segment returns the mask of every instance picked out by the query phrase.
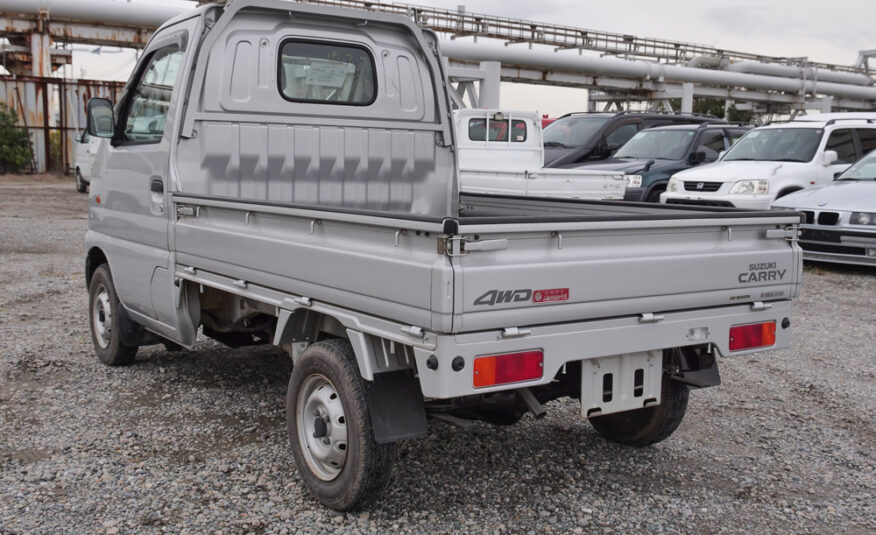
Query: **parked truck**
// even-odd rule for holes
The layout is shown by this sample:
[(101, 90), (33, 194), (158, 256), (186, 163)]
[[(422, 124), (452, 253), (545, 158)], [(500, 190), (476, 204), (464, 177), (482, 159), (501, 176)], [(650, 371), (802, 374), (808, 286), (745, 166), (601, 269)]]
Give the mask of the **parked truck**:
[(548, 168), (544, 167), (544, 149), (539, 115), (533, 111), (510, 111), (465, 108), (454, 111), (457, 156), (461, 192), (540, 197), (598, 200), (624, 198), (626, 188), (632, 179), (633, 188), (639, 185), (641, 177), (620, 172)]
[(426, 435), (428, 413), (509, 425), (528, 412), (542, 414), (545, 402), (565, 396), (580, 399), (581, 416), (608, 439), (638, 447), (665, 440), (681, 423), (690, 389), (719, 385), (718, 358), (789, 347), (791, 304), (801, 285), (801, 251), (795, 241), (798, 213), (460, 194), (450, 100), (435, 35), (402, 16), (271, 0), (240, 0), (224, 6), (204, 5), (167, 22), (150, 38), (117, 104), (94, 98), (88, 104), (88, 133), (103, 138), (92, 169), (85, 265), (91, 334), (99, 361), (112, 366), (133, 364), (139, 346), (161, 343), (193, 348), (199, 333), (231, 346), (271, 343), (289, 350), (293, 363), (286, 402), (289, 444), (304, 486), (324, 505), (345, 511), (377, 497), (390, 478), (396, 442)]

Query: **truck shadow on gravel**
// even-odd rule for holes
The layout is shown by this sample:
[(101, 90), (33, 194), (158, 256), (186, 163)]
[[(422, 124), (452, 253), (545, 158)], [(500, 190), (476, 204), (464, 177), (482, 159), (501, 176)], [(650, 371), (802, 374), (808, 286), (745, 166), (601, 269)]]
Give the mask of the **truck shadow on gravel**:
[[(549, 416), (539, 421), (527, 416), (515, 426), (501, 427), (478, 423), (466, 431), (431, 419), (427, 437), (403, 442), (398, 445), (393, 484), (381, 500), (365, 508), (377, 516), (397, 517), (398, 511), (414, 508), (441, 515), (454, 513), (472, 502), (493, 502), (496, 509), (532, 511), (532, 496), (550, 493), (577, 499), (594, 499), (601, 493), (627, 493), (679, 484), (673, 465), (692, 461), (670, 441), (654, 447), (641, 449), (623, 447), (603, 440), (579, 415), (577, 402), (562, 400), (548, 404)], [(170, 433), (166, 448), (159, 446), (154, 451), (172, 463), (231, 462), (257, 448), (265, 455), (274, 455), (282, 480), (299, 479), (287, 448), (285, 422), (285, 392), (292, 365), (287, 355), (270, 346), (230, 350), (213, 342), (201, 342), (194, 351), (167, 352), (162, 349), (147, 350), (134, 367), (126, 370), (150, 385), (148, 389), (125, 396), (118, 409), (128, 412), (131, 427), (158, 426), (153, 432)], [(182, 429), (198, 429), (197, 447), (179, 447), (187, 439)], [(260, 467), (251, 467), (254, 476), (259, 476)], [(722, 486), (717, 478), (712, 484)]]

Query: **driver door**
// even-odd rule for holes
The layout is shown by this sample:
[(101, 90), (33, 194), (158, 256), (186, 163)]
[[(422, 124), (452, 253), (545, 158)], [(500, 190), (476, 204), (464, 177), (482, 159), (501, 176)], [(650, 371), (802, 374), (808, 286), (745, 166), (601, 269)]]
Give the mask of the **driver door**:
[(175, 88), (180, 78), (185, 52), (185, 31), (169, 31), (167, 36), (154, 38), (138, 65), (134, 75), (117, 107), (115, 131), (111, 146), (107, 147), (99, 179), (92, 184), (93, 214), (91, 228), (114, 239), (107, 240), (107, 254), (119, 299), (135, 319), (157, 331), (170, 336), (176, 329), (176, 314), (169, 289), (172, 285), (168, 242), (169, 218), (167, 191), (173, 119), (177, 101)]

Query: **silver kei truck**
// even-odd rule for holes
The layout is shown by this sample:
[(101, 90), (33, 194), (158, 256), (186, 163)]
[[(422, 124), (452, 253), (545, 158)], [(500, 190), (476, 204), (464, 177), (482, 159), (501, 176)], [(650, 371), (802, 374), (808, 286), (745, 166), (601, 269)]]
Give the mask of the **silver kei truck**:
[(681, 423), (690, 389), (719, 385), (718, 357), (789, 347), (791, 304), (801, 285), (801, 251), (795, 240), (798, 213), (595, 201), (555, 200), (460, 194), (449, 95), (436, 37), (402, 16), (270, 0), (240, 0), (224, 6), (206, 5), (165, 23), (150, 39), (118, 103), (93, 98), (88, 105), (88, 133), (104, 138), (97, 152), (89, 197), (86, 269), (92, 337), (98, 358), (107, 365), (133, 364), (138, 347), (158, 343), (192, 348), (199, 333), (231, 346), (268, 343), (287, 348), (294, 363), (287, 394), (287, 424), (291, 451), (305, 487), (324, 505), (345, 511), (377, 497), (390, 479), (396, 442), (426, 435), (427, 415), (511, 425), (527, 412), (541, 416), (545, 402), (564, 396), (580, 399), (582, 417), (608, 439), (638, 447), (665, 440)]

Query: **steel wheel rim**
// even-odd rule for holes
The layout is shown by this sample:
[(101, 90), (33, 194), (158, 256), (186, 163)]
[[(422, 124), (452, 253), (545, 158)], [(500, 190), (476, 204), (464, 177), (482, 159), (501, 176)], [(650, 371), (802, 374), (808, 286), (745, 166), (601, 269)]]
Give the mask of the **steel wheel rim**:
[(92, 307), (92, 323), (96, 341), (101, 348), (105, 349), (109, 346), (110, 342), (113, 324), (113, 319), (112, 310), (110, 304), (109, 294), (106, 287), (101, 284), (97, 289), (97, 294)]
[(347, 431), (346, 418), (341, 401), (336, 389), (329, 379), (322, 375), (314, 374), (305, 379), (299, 392), (296, 407), (297, 432), (300, 449), (312, 473), (322, 481), (333, 481), (341, 472), (347, 459)]

